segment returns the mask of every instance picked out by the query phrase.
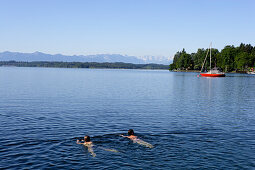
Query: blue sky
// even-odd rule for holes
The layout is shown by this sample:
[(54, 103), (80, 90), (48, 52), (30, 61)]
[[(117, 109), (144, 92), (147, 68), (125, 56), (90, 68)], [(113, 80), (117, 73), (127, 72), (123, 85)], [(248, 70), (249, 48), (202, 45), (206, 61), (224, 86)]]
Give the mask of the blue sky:
[(237, 46), (242, 42), (254, 45), (255, 35), (255, 0), (89, 0), (0, 0), (0, 52), (6, 51), (27, 52), (41, 51), (46, 53), (55, 54), (59, 53), (69, 55), (81, 54), (81, 55), (106, 53), (142, 56), (148, 55), (172, 57), (178, 51), (184, 48), (189, 52), (195, 52), (199, 48), (207, 48), (212, 41), (213, 47), (220, 49), (229, 44)]

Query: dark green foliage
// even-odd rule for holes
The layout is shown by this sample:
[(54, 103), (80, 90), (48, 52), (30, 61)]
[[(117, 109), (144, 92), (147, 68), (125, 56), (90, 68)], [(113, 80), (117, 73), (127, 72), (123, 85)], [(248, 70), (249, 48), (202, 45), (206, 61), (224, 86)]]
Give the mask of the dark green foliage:
[(173, 64), (170, 64), (170, 70), (177, 69), (175, 68), (186, 69), (193, 69), (193, 65), (194, 66), (192, 58), (190, 54), (186, 53), (185, 49), (183, 49), (182, 52), (177, 52), (174, 57), (173, 62)]
[(119, 69), (165, 69), (165, 70), (169, 69), (168, 66), (169, 65), (153, 64), (139, 64), (123, 63), (119, 62), (115, 63), (104, 63), (88, 62), (84, 63), (80, 62), (42, 62), (44, 61), (36, 62), (25, 62), (7, 61), (0, 61), (0, 66), (7, 66), (26, 67), (48, 67), (67, 68), (100, 68)]
[(236, 54), (237, 56), (237, 51), (235, 47), (233, 46), (226, 46), (223, 50), (222, 48), (221, 55), (218, 57), (222, 58), (221, 68), (222, 68), (226, 71), (231, 71), (235, 69), (235, 59), (234, 61)]
[[(216, 49), (212, 49), (212, 67), (216, 66), (222, 69), (227, 72), (228, 71), (243, 71), (255, 66), (255, 47), (254, 47), (249, 44), (245, 45), (246, 44), (241, 43), (239, 47), (229, 46), (229, 45), (224, 47), (220, 52)], [(183, 70), (190, 70), (188, 69), (200, 70), (204, 61), (205, 57), (207, 53), (208, 49), (198, 49), (196, 53), (188, 54), (184, 51), (184, 48), (182, 52), (177, 52), (174, 57), (173, 63), (171, 64), (169, 69), (172, 70), (176, 69)], [(209, 69), (210, 59), (208, 56), (205, 65), (205, 69)]]

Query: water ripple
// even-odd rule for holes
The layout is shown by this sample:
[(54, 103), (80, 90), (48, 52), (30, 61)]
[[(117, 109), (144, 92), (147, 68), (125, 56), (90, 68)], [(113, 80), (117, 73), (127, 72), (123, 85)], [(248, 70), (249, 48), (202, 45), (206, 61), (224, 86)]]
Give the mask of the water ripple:
[[(19, 68), (0, 68), (0, 85), (0, 118), (1, 122), (0, 127), (1, 134), (0, 139), (0, 169), (79, 169), (85, 167), (92, 169), (251, 169), (255, 167), (254, 155), (255, 151), (255, 117), (253, 113), (255, 109), (255, 97), (254, 77), (249, 76), (231, 75), (221, 79), (201, 79), (196, 77), (194, 73), (173, 73), (166, 71), (125, 70), (103, 70), (69, 69)], [(126, 138), (122, 138), (118, 134), (126, 134), (129, 128), (133, 128), (140, 139), (152, 144), (155, 148), (148, 148), (133, 142)], [(82, 139), (84, 135), (90, 135), (94, 145), (94, 151), (97, 157), (92, 157), (85, 146), (76, 144), (76, 139)], [(101, 148), (114, 149), (119, 152), (108, 151)]]

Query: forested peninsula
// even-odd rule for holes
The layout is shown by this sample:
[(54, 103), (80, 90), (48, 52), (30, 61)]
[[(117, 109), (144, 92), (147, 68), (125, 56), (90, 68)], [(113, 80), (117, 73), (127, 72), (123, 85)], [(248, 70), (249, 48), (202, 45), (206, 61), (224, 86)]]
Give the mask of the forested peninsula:
[[(218, 49), (212, 49), (211, 52), (212, 60), (211, 58), (212, 66), (212, 67), (216, 66), (226, 72), (238, 71), (242, 71), (244, 72), (249, 70), (250, 68), (255, 67), (255, 45), (254, 47), (250, 44), (245, 44), (241, 43), (239, 47), (235, 47), (232, 45), (225, 46), (220, 52)], [(208, 49), (205, 49), (201, 48), (203, 49), (198, 49), (196, 53), (194, 53), (188, 54), (184, 49), (181, 51), (176, 53), (174, 57), (173, 62), (170, 66), (169, 70), (201, 70), (202, 65), (205, 59), (206, 54)], [(210, 57), (207, 57), (207, 59), (205, 65), (205, 69), (210, 69)]]
[(0, 66), (7, 66), (26, 67), (46, 67), (65, 68), (95, 68), (118, 69), (157, 69), (168, 70), (169, 68), (169, 66), (168, 65), (156, 64), (140, 64), (124, 63), (120, 62), (112, 63), (107, 63), (87, 62), (46, 62), (42, 61), (36, 62), (26, 62), (8, 61), (0, 61)]

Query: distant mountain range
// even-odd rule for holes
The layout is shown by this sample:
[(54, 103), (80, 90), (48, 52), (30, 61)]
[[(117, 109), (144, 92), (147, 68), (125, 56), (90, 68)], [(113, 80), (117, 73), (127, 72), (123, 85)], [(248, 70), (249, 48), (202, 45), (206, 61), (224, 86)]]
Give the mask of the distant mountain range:
[(59, 54), (52, 55), (50, 54), (46, 54), (41, 52), (27, 53), (11, 52), (7, 51), (5, 52), (0, 52), (0, 61), (23, 61), (27, 62), (38, 61), (45, 61), (66, 62), (97, 62), (99, 63), (108, 62), (112, 63), (117, 62), (129, 63), (138, 64), (146, 64), (150, 63), (161, 64), (169, 65), (173, 61), (169, 58), (163, 57), (147, 56), (141, 57), (131, 56), (116, 54), (106, 54), (86, 55), (75, 55), (71, 56)]

